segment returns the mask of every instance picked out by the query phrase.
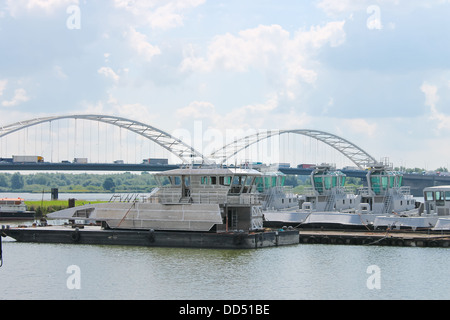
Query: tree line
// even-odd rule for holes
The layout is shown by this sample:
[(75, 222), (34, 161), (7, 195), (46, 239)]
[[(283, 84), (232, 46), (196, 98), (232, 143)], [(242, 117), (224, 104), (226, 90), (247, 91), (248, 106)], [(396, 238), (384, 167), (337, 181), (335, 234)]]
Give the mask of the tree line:
[(52, 188), (58, 188), (59, 192), (150, 192), (157, 184), (155, 177), (151, 174), (144, 172), (139, 174), (129, 173), (102, 174), (76, 173), (40, 173), (22, 174), (17, 172), (15, 173), (0, 173), (0, 192), (37, 192), (48, 191)]

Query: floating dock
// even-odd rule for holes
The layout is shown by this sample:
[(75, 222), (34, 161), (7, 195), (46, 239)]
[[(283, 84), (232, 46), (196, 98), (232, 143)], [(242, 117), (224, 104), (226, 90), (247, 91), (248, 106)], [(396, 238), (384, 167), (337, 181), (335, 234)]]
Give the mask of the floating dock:
[(450, 233), (427, 231), (404, 231), (400, 230), (380, 231), (328, 230), (306, 230), (304, 229), (299, 231), (299, 244), (322, 244), (345, 245), (371, 245), (384, 246), (429, 247), (441, 247), (450, 248)]

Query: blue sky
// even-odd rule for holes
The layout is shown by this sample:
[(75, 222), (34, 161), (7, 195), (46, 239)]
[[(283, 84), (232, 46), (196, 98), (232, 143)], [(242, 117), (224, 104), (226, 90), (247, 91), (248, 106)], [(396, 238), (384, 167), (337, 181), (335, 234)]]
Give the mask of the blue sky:
[(142, 121), (169, 132), (175, 132), (181, 129), (191, 131), (200, 120), (203, 128), (222, 131), (276, 129), (315, 129), (337, 134), (355, 143), (377, 158), (387, 157), (397, 166), (434, 168), (450, 165), (450, 35), (450, 0), (361, 0), (269, 1), (156, 0), (144, 1), (120, 0), (103, 1), (49, 0), (0, 0), (0, 125), (43, 116), (85, 113), (107, 113)]

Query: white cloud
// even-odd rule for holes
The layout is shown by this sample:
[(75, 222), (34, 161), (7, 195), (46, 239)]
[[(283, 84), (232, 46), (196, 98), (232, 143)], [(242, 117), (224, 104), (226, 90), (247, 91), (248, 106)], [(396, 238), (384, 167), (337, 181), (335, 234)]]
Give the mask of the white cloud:
[(29, 100), (30, 99), (27, 95), (26, 90), (22, 88), (18, 88), (20, 89), (16, 89), (14, 93), (14, 98), (13, 96), (12, 100), (6, 101), (6, 100), (2, 102), (2, 106), (8, 107), (15, 106), (23, 102), (25, 102)]
[(435, 108), (437, 101), (438, 103), (439, 97), (437, 94), (437, 86), (432, 85), (425, 82), (424, 82), (421, 87), (421, 91), (425, 94), (425, 105), (431, 107), (431, 108)]
[(430, 107), (429, 120), (437, 122), (437, 124), (434, 128), (435, 133), (439, 134), (440, 130), (445, 129), (447, 130), (450, 129), (450, 117), (439, 111), (436, 105), (440, 99), (438, 92), (438, 86), (434, 85), (424, 82), (420, 88), (425, 95), (425, 105)]
[(129, 42), (131, 47), (142, 57), (147, 61), (151, 60), (153, 56), (161, 54), (161, 52), (158, 46), (151, 45), (147, 40), (146, 35), (141, 33), (137, 31), (131, 26), (125, 34), (126, 39), (127, 38)]
[(65, 74), (61, 66), (57, 65), (56, 64), (53, 68), (53, 72), (57, 78), (62, 79), (67, 79), (68, 77), (66, 73)]
[(77, 0), (6, 0), (6, 8), (11, 16), (16, 17), (23, 13), (28, 12), (43, 12), (47, 14), (52, 14), (58, 9), (62, 7), (66, 7), (70, 5), (77, 4), (80, 2)]
[(112, 68), (108, 67), (102, 67), (96, 71), (100, 74), (104, 75), (106, 78), (110, 78), (114, 81), (117, 82), (120, 80), (120, 76), (115, 73)]
[(353, 134), (362, 135), (367, 136), (373, 138), (376, 136), (378, 127), (376, 123), (370, 123), (365, 119), (343, 119), (342, 122), (343, 126)]
[(281, 83), (284, 88), (280, 89), (289, 97), (293, 99), (296, 95), (297, 87), (300, 83), (314, 84), (318, 76), (315, 67), (319, 64), (315, 59), (317, 52), (326, 45), (334, 47), (341, 45), (345, 40), (344, 21), (334, 21), (321, 26), (314, 26), (307, 30), (300, 29), (293, 36), (279, 25), (261, 25), (255, 28), (240, 31), (237, 35), (227, 34), (216, 36), (208, 46), (206, 55), (200, 56), (195, 51), (192, 45), (185, 47), (185, 57), (181, 64), (181, 71), (208, 72), (223, 70), (238, 72), (246, 72), (252, 70), (257, 70), (269, 77), (272, 83)]
[(75, 111), (71, 113), (99, 114), (107, 114), (126, 118), (142, 122), (147, 124), (151, 124), (155, 122), (158, 116), (155, 112), (152, 112), (151, 108), (143, 104), (139, 103), (122, 103), (116, 98), (109, 94), (108, 100), (106, 102), (100, 101), (93, 103), (85, 102), (84, 105), (85, 106), (83, 111)]
[(177, 117), (184, 119), (188, 118), (193, 119), (209, 118), (215, 120), (216, 115), (216, 111), (214, 106), (212, 103), (203, 101), (192, 101), (188, 106), (178, 109), (176, 112)]
[(321, 9), (327, 14), (331, 16), (348, 15), (358, 11), (366, 11), (370, 7), (378, 7), (382, 10), (388, 10), (396, 7), (404, 13), (416, 8), (429, 8), (436, 5), (441, 5), (448, 2), (445, 0), (430, 0), (426, 1), (420, 0), (338, 0), (321, 0), (316, 3), (317, 7)]
[(115, 0), (115, 7), (128, 11), (136, 17), (135, 23), (149, 26), (154, 29), (162, 29), (164, 30), (177, 27), (182, 26), (185, 18), (184, 14), (189, 10), (203, 4), (207, 0), (174, 0), (170, 1), (164, 0), (138, 1), (130, 0)]
[(219, 68), (241, 72), (247, 71), (251, 67), (258, 67), (260, 66), (267, 67), (271, 61), (271, 55), (277, 56), (289, 40), (289, 32), (285, 31), (281, 26), (277, 25), (267, 26), (261, 25), (257, 28), (240, 31), (238, 37), (228, 33), (224, 35), (216, 36), (208, 47), (206, 58), (197, 58), (193, 56), (185, 58), (182, 64), (182, 70), (198, 70), (208, 72), (214, 69)]
[(345, 13), (364, 9), (368, 6), (367, 1), (363, 0), (362, 1), (344, 0), (335, 1), (337, 0), (322, 0), (317, 3), (317, 7), (321, 9), (326, 13), (330, 15)]
[(205, 101), (193, 101), (188, 106), (181, 108), (176, 111), (176, 117), (178, 121), (178, 126), (182, 126), (183, 123), (191, 123), (195, 120), (199, 120), (203, 121), (205, 127), (210, 127), (224, 132), (228, 130), (238, 130), (242, 131), (279, 128), (286, 129), (298, 129), (306, 125), (311, 121), (311, 117), (293, 108), (283, 112), (277, 113), (279, 105), (278, 96), (274, 95), (269, 95), (265, 102), (250, 104), (231, 109), (224, 112), (216, 108), (212, 103)]
[(8, 81), (6, 80), (0, 80), (0, 96), (2, 96), (5, 89)]

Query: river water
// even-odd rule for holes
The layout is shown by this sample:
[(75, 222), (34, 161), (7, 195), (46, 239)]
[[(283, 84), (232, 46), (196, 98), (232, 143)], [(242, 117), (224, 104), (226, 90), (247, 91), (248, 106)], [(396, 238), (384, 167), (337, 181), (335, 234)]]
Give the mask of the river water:
[[(81, 245), (18, 243), (9, 238), (3, 238), (3, 265), (0, 269), (0, 299), (157, 299), (194, 300), (217, 299), (223, 300), (326, 299), (450, 299), (450, 251), (446, 248), (385, 247), (369, 246), (308, 245), (302, 244), (283, 247), (250, 250), (229, 250)], [(102, 199), (95, 196), (89, 200)]]

